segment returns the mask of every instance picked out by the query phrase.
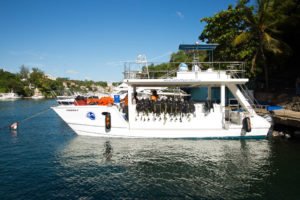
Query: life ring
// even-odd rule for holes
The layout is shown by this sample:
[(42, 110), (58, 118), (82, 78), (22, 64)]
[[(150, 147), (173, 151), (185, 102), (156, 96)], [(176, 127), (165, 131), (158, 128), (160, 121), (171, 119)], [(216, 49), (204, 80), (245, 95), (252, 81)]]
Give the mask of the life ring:
[(247, 132), (251, 132), (251, 122), (249, 117), (245, 117), (243, 120), (243, 129)]

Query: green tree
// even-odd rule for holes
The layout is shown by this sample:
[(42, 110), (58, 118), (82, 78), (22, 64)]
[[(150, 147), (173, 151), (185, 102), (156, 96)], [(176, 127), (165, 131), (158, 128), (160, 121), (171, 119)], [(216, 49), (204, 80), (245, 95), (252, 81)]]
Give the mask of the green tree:
[(95, 84), (104, 88), (107, 87), (107, 82), (103, 81), (99, 81), (95, 83)]
[(0, 92), (8, 92), (12, 91), (15, 92), (19, 94), (23, 94), (24, 92), (23, 87), (24, 89), (24, 86), (22, 82), (19, 77), (15, 74), (9, 72), (3, 71), (5, 70), (0, 69)]
[(38, 72), (44, 74), (44, 72), (38, 68), (32, 68), (33, 73), (34, 72)]
[(262, 58), (265, 77), (265, 82), (267, 90), (269, 87), (269, 72), (266, 55), (266, 50), (275, 53), (273, 54), (283, 53), (282, 48), (285, 44), (277, 38), (275, 38), (273, 34), (277, 32), (277, 25), (280, 20), (278, 16), (274, 15), (275, 11), (274, 6), (274, 0), (257, 0), (254, 12), (248, 7), (243, 7), (244, 13), (244, 18), (247, 28), (242, 31), (233, 41), (233, 45), (238, 46), (236, 45), (240, 44), (244, 42), (248, 42), (253, 40), (257, 42), (255, 46), (255, 52), (252, 58), (251, 71), (254, 74), (254, 68), (257, 63), (259, 55)]
[(112, 85), (115, 87), (119, 86), (119, 85), (123, 83), (121, 82), (112, 82)]
[(274, 0), (274, 16), (278, 16), (279, 20), (277, 20), (276, 25), (276, 32), (272, 35), (289, 45), (289, 49), (284, 46), (282, 54), (275, 54), (267, 52), (266, 56), (267, 58), (269, 71), (270, 83), (279, 82), (274, 86), (288, 88), (295, 87), (295, 81), (297, 77), (300, 73), (299, 62), (300, 48), (299, 49), (300, 43), (299, 37), (300, 33), (300, 4), (299, 0)]
[(207, 17), (200, 20), (200, 22), (206, 22), (206, 25), (199, 38), (201, 41), (209, 43), (215, 43), (219, 44), (214, 52), (214, 60), (219, 61), (246, 61), (246, 68), (249, 72), (251, 58), (255, 51), (255, 47), (257, 42), (254, 40), (247, 40), (242, 44), (238, 46), (233, 46), (232, 42), (240, 33), (244, 31), (248, 28), (246, 24), (244, 19), (246, 8), (251, 10), (253, 7), (247, 7), (248, 0), (240, 0), (234, 8), (231, 4), (227, 7), (229, 8), (213, 15), (213, 17)]
[(34, 94), (34, 90), (30, 89), (29, 87), (25, 87), (24, 90), (24, 96), (29, 97), (33, 95)]
[(29, 69), (23, 65), (20, 67), (20, 71), (19, 74), (21, 79), (25, 79), (29, 78), (29, 73), (30, 75)]
[(192, 61), (192, 57), (190, 57), (188, 53), (184, 51), (181, 50), (175, 53), (172, 53), (170, 58), (170, 62), (190, 62)]
[(43, 82), (45, 79), (44, 73), (40, 70), (37, 68), (32, 68), (32, 71), (34, 72), (30, 73), (30, 83), (34, 85), (34, 86), (38, 88), (42, 88)]

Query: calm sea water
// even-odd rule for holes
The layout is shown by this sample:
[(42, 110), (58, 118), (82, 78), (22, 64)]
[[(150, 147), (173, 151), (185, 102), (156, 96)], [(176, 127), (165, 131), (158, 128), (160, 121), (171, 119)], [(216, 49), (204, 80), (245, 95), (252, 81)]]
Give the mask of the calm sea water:
[(46, 109), (56, 103), (52, 100), (20, 100), (9, 102), (0, 102), (0, 121), (1, 127), (5, 127), (0, 130), (0, 199), (142, 199), (300, 199), (300, 141), (292, 140), (199, 140), (143, 139), (110, 139), (78, 136), (51, 110), (37, 117), (21, 123), (20, 128), (17, 132), (10, 132), (7, 126), (13, 122), (19, 121)]

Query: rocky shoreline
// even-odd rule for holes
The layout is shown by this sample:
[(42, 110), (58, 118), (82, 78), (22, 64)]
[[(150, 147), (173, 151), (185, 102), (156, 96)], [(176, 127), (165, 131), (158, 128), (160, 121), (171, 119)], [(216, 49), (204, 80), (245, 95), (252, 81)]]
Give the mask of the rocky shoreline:
[(259, 101), (268, 102), (273, 104), (276, 105), (282, 106), (284, 109), (293, 111), (298, 112), (300, 112), (300, 96), (298, 95), (286, 93), (268, 92), (255, 92), (254, 94), (256, 99)]
[(261, 102), (266, 102), (283, 107), (283, 109), (271, 111), (274, 124), (272, 136), (276, 137), (280, 136), (284, 138), (295, 138), (300, 139), (300, 96), (295, 94), (284, 92), (259, 92), (255, 91), (254, 95), (257, 100)]

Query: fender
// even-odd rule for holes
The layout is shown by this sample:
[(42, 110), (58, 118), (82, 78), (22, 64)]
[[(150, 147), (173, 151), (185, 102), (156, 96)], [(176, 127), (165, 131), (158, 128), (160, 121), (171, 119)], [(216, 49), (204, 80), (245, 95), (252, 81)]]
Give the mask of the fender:
[(243, 120), (243, 129), (247, 132), (251, 132), (251, 122), (249, 117), (245, 117)]
[(106, 116), (105, 117), (105, 123), (104, 121), (105, 125), (105, 129), (107, 133), (108, 132), (111, 130), (111, 114), (108, 112), (102, 112), (102, 115)]

